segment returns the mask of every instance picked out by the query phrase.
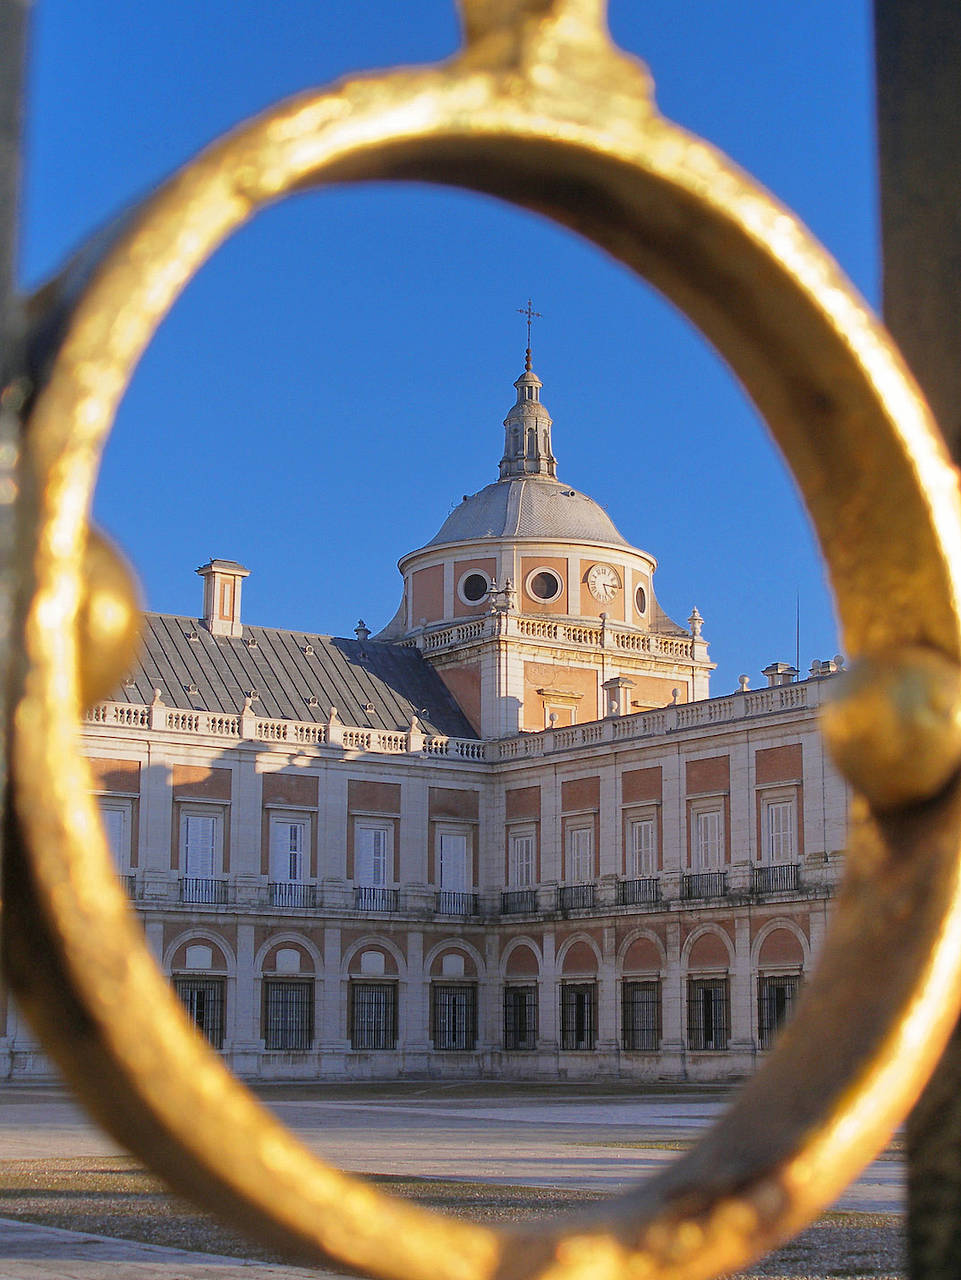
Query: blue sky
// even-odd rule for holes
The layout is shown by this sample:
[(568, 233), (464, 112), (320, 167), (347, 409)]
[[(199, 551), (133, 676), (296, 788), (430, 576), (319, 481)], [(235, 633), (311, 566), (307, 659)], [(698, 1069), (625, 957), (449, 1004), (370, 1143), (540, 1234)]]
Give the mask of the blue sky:
[[(723, 694), (773, 660), (794, 661), (796, 591), (800, 598), (802, 668), (838, 649), (832, 607), (804, 514), (762, 425), (729, 372), (690, 325), (647, 286), (568, 233), (486, 198), (420, 186), (374, 186), (303, 195), (264, 213), (223, 248), (186, 291), (134, 376), (105, 457), (95, 516), (132, 557), (150, 608), (196, 615), (203, 585), (192, 571), (212, 555), (240, 559), (253, 570), (243, 596), (247, 621), (347, 635), (361, 616), (376, 630), (392, 616), (400, 597), (397, 558), (432, 537), (454, 504), (495, 478), (514, 381), (522, 369), (526, 327), (517, 312), (531, 295), (539, 312), (534, 361), (552, 417), (560, 477), (601, 502), (628, 540), (657, 556), (656, 591), (665, 610), (683, 620), (697, 603), (717, 666), (712, 692)], [(229, 127), (289, 94), (363, 68), (433, 60), (451, 53), (459, 37), (453, 5), (442, 1), (182, 0), (131, 5), (128, 0), (36, 0), (33, 24), (21, 260), (25, 283), (41, 281), (83, 237)], [(621, 0), (610, 8), (613, 35), (651, 66), (661, 111), (721, 147), (798, 212), (875, 306), (879, 279), (869, 11), (867, 1), (677, 0), (671, 4)]]

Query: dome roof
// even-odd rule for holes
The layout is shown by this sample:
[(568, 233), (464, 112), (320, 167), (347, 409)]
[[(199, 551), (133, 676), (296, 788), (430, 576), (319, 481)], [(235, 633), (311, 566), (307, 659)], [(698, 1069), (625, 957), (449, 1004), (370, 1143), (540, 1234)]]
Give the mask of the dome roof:
[(465, 499), (450, 515), (427, 546), (486, 538), (526, 538), (562, 541), (585, 541), (629, 546), (606, 513), (592, 498), (543, 475), (497, 481)]

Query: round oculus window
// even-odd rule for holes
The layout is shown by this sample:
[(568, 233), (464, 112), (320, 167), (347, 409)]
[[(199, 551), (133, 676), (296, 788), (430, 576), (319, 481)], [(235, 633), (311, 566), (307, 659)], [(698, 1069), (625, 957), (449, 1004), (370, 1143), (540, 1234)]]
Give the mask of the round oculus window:
[(526, 585), (529, 596), (543, 602), (550, 602), (556, 600), (561, 594), (563, 587), (561, 580), (557, 573), (553, 570), (544, 568), (535, 570), (528, 576)]
[(645, 588), (642, 586), (637, 586), (635, 594), (636, 611), (640, 614), (646, 613), (647, 607), (647, 600)]
[(461, 580), (459, 589), (461, 597), (467, 604), (477, 604), (483, 601), (488, 594), (490, 587), (490, 582), (486, 575), (478, 571), (467, 573)]

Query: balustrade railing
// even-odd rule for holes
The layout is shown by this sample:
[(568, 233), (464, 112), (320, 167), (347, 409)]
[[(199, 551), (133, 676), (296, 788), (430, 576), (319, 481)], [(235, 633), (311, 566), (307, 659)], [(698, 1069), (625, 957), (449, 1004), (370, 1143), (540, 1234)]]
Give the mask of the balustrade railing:
[(318, 905), (318, 897), (317, 886), (313, 884), (292, 882), (270, 882), (268, 886), (269, 905), (282, 908), (292, 908), (315, 909)]
[(559, 910), (590, 909), (595, 906), (595, 886), (592, 882), (558, 887), (558, 906)]
[(452, 738), (440, 735), (432, 737), (400, 730), (385, 730), (354, 726), (336, 726), (336, 732), (330, 733), (328, 724), (184, 710), (154, 705), (149, 707), (107, 702), (90, 707), (84, 715), (86, 724), (160, 730), (190, 735), (253, 739), (270, 743), (340, 747), (383, 754), (399, 754), (421, 751), (431, 755), (452, 756), (466, 760), (485, 760), (485, 743), (481, 740)]
[(753, 891), (757, 894), (765, 894), (798, 890), (800, 881), (798, 864), (781, 864), (753, 868)]
[(647, 877), (631, 880), (622, 880), (617, 883), (616, 901), (618, 905), (638, 905), (656, 903), (661, 900), (660, 883), (658, 877)]
[[(421, 753), (435, 757), (455, 757), (465, 761), (504, 760), (539, 757), (555, 751), (658, 736), (677, 730), (717, 725), (754, 716), (819, 706), (824, 678), (812, 681), (735, 694), (580, 724), (520, 735), (495, 742), (363, 727), (180, 710), (159, 706), (135, 706), (124, 703), (99, 703), (88, 710), (84, 717), (87, 724), (145, 729), (163, 729), (181, 734), (250, 739), (274, 743), (323, 746), (383, 754)], [(565, 631), (566, 624), (516, 619), (517, 628), (530, 635)], [(683, 643), (668, 637), (648, 637), (652, 644)]]
[(682, 899), (703, 899), (723, 897), (726, 893), (726, 872), (705, 872), (682, 875), (681, 894)]
[(398, 889), (375, 886), (355, 886), (354, 893), (354, 908), (361, 911), (384, 912), (396, 911), (398, 909), (399, 895)]
[(516, 914), (527, 914), (534, 913), (537, 909), (537, 896), (535, 888), (523, 888), (503, 891), (501, 895), (501, 915)]
[(478, 895), (474, 892), (441, 890), (436, 894), (436, 910), (438, 914), (456, 916), (472, 916), (478, 913)]
[(220, 879), (189, 877), (182, 877), (180, 881), (180, 900), (184, 903), (212, 905), (225, 905), (228, 900), (228, 884), (226, 880)]

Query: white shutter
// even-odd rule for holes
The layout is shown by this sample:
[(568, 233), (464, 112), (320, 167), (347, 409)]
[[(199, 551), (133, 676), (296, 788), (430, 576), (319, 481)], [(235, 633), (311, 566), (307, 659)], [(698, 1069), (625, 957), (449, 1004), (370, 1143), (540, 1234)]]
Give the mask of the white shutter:
[(454, 892), (465, 892), (468, 887), (467, 862), (467, 838), (465, 834), (451, 833), (441, 833), (440, 838), (440, 886), (442, 890)]
[(185, 815), (183, 819), (184, 829), (185, 873), (188, 877), (209, 879), (213, 877), (218, 820), (216, 816)]
[(570, 851), (571, 857), (569, 871), (570, 878), (577, 882), (581, 883), (593, 880), (594, 875), (593, 860), (593, 830), (589, 828), (575, 828), (570, 833)]
[(128, 871), (129, 863), (129, 846), (127, 813), (123, 807), (118, 806), (104, 807), (101, 812), (107, 839), (113, 858), (116, 869), (120, 871)]
[(712, 871), (720, 869), (721, 855), (721, 811), (716, 809), (696, 814), (696, 854), (698, 871)]
[(655, 849), (655, 819), (649, 818), (632, 821), (631, 825), (633, 866), (632, 870), (634, 878), (647, 878), (657, 874)]
[(534, 837), (530, 835), (512, 835), (510, 843), (509, 868), (509, 879), (511, 887), (519, 888), (531, 886), (534, 882)]
[(271, 879), (276, 882), (302, 882), (304, 878), (304, 855), (306, 840), (306, 822), (276, 819), (271, 824), (270, 860), (271, 870)]
[(385, 827), (359, 826), (355, 829), (355, 879), (357, 884), (369, 887), (385, 886), (388, 881), (388, 831)]
[(792, 800), (769, 803), (767, 807), (767, 851), (768, 859), (771, 863), (780, 864), (793, 861), (795, 854), (795, 806)]

